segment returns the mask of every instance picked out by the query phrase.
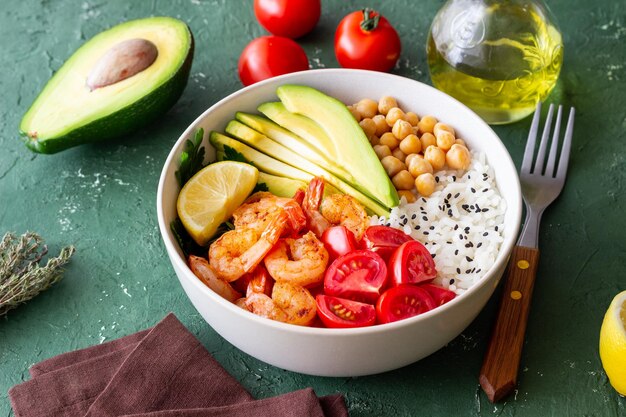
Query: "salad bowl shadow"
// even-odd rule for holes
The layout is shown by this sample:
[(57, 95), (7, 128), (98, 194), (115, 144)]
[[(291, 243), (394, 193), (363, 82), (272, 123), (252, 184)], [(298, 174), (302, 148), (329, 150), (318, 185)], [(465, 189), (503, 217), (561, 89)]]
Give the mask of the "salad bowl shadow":
[[(240, 350), (264, 362), (291, 371), (318, 376), (359, 376), (385, 372), (416, 362), (441, 348), (461, 333), (481, 311), (499, 283), (516, 240), (521, 220), (521, 191), (516, 169), (506, 148), (492, 129), (467, 107), (449, 96), (429, 86), (411, 79), (385, 73), (345, 69), (323, 69), (294, 73), (270, 79), (239, 90), (211, 106), (186, 129), (174, 145), (164, 165), (158, 186), (157, 209), (159, 228), (169, 258), (182, 287), (195, 308), (215, 331)], [(494, 170), (498, 189), (507, 206), (504, 222), (503, 241), (493, 266), (484, 276), (464, 293), (442, 306), (417, 316), (392, 323), (352, 329), (335, 329), (295, 326), (257, 316), (224, 299), (203, 284), (190, 270), (170, 228), (170, 223), (177, 218), (176, 203), (180, 189), (175, 176), (185, 141), (193, 137), (198, 129), (203, 128), (207, 161), (215, 159), (215, 152), (207, 140), (211, 130), (222, 131), (237, 111), (254, 112), (261, 103), (276, 100), (276, 88), (284, 84), (300, 84), (314, 87), (346, 103), (353, 103), (363, 98), (378, 98), (387, 95), (395, 97), (402, 107), (421, 115), (430, 114), (453, 126), (471, 149), (483, 151)]]

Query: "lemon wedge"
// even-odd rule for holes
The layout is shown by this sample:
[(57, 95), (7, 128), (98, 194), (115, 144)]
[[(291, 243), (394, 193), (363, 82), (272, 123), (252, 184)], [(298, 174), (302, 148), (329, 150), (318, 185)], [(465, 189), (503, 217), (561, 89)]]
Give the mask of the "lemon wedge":
[(626, 290), (615, 296), (606, 313), (601, 327), (600, 334), (599, 348), (602, 364), (611, 384), (620, 395), (626, 396)]
[(232, 161), (223, 161), (211, 164), (196, 173), (183, 187), (178, 196), (177, 205), (178, 214), (183, 224), (190, 235), (199, 245), (205, 245), (214, 234), (220, 224), (228, 219), (236, 208), (240, 206), (254, 188), (257, 183), (259, 172), (254, 166), (245, 163)]

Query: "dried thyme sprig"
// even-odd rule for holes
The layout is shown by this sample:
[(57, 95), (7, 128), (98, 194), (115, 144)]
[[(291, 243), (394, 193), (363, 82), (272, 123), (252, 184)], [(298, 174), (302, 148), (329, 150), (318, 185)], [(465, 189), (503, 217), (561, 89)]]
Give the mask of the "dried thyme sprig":
[(39, 263), (46, 254), (48, 250), (42, 239), (37, 233), (28, 232), (18, 238), (12, 233), (6, 233), (0, 243), (0, 317), (10, 310), (31, 299), (61, 279), (63, 271), (62, 267), (67, 263), (75, 251), (74, 246), (69, 246), (62, 249), (59, 256), (49, 259), (43, 268)]

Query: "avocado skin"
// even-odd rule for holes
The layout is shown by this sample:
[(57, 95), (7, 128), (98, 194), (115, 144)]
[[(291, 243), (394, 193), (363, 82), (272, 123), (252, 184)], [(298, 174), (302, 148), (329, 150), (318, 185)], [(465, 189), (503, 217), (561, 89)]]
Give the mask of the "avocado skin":
[(190, 37), (189, 52), (184, 62), (172, 77), (156, 89), (139, 100), (107, 116), (101, 118), (61, 136), (39, 140), (30, 137), (27, 132), (20, 130), (20, 135), (29, 149), (35, 152), (45, 154), (53, 154), (78, 145), (113, 139), (132, 132), (152, 121), (169, 110), (178, 100), (182, 94), (187, 84), (193, 59), (195, 44), (193, 35), (188, 26)]

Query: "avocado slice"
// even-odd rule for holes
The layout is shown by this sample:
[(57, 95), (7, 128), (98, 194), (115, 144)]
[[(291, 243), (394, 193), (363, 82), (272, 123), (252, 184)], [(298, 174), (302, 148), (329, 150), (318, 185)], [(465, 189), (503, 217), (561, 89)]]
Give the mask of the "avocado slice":
[(277, 196), (290, 198), (293, 197), (297, 190), (301, 189), (305, 190), (307, 186), (307, 182), (273, 175), (262, 172), (259, 172), (258, 184), (264, 184), (271, 193)]
[[(153, 17), (125, 22), (95, 36), (79, 48), (51, 78), (22, 119), (20, 126), (20, 133), (31, 150), (42, 153), (54, 153), (80, 144), (119, 137), (148, 123), (167, 110), (178, 100), (186, 85), (193, 57), (193, 36), (187, 25), (179, 20), (167, 17)], [(118, 59), (123, 55), (125, 46), (137, 40), (141, 40), (140, 46), (150, 44), (156, 47), (156, 57), (133, 70), (134, 74), (123, 79), (119, 76), (110, 84), (94, 82), (94, 77), (101, 75), (103, 63), (113, 73), (120, 62), (110, 58), (112, 52)]]
[(317, 124), (326, 134), (330, 141), (328, 148), (328, 154), (333, 156), (335, 163), (351, 173), (356, 182), (352, 184), (360, 190), (370, 195), (388, 207), (396, 207), (399, 203), (398, 194), (362, 129), (351, 114), (344, 103), (311, 87), (299, 85), (283, 85), (277, 88), (277, 95), (288, 111), (307, 117)]
[(324, 178), (326, 182), (344, 193), (351, 195), (364, 205), (365, 208), (378, 215), (389, 215), (388, 209), (342, 180), (333, 175), (319, 166), (312, 163), (287, 147), (273, 141), (264, 135), (236, 120), (232, 120), (227, 124), (225, 131), (245, 144), (267, 155), (312, 175)]

